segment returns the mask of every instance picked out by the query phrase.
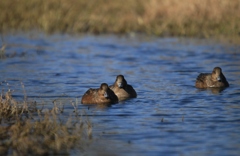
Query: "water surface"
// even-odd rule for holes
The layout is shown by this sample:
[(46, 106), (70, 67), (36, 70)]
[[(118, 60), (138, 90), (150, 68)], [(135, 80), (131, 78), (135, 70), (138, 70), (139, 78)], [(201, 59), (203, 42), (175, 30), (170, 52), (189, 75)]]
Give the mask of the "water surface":
[[(61, 34), (47, 35), (40, 33), (33, 32), (29, 33), (5, 34), (4, 41), (7, 45), (5, 58), (0, 59), (1, 84), (0, 89), (5, 91), (9, 88), (14, 90), (13, 97), (22, 99), (25, 90), (28, 98), (46, 104), (46, 107), (52, 104), (51, 100), (58, 99), (64, 104), (66, 115), (72, 113), (74, 109), (70, 102), (78, 103), (78, 109), (86, 112), (93, 125), (93, 138), (97, 140), (85, 153), (90, 155), (102, 152), (119, 155), (240, 155), (240, 80), (240, 46), (226, 44), (210, 40), (187, 38), (162, 38), (139, 35), (131, 36), (102, 35), (98, 36), (84, 35), (65, 35)], [(133, 86), (138, 93), (138, 97), (107, 107), (86, 106), (80, 104), (81, 97), (88, 88), (98, 88), (104, 82), (110, 85), (114, 83), (117, 74), (123, 74), (128, 82)], [(215, 90), (199, 90), (194, 87), (195, 80), (200, 72), (211, 72), (215, 66), (220, 66), (231, 86), (223, 91)]]

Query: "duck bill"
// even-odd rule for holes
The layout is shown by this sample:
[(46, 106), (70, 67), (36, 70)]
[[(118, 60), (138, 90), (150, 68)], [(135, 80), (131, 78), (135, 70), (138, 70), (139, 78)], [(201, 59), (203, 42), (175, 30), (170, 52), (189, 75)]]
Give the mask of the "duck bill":
[(121, 88), (123, 87), (122, 83), (118, 83), (118, 87)]
[(108, 98), (109, 97), (106, 91), (104, 94), (105, 99), (106, 98)]

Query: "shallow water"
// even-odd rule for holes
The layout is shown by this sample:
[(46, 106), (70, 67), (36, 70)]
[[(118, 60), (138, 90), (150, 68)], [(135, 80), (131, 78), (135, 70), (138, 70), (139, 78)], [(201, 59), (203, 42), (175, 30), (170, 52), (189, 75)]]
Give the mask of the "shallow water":
[[(101, 152), (119, 155), (222, 155), (240, 155), (240, 80), (240, 46), (223, 44), (210, 40), (187, 38), (161, 38), (138, 35), (134, 36), (125, 36), (103, 35), (98, 36), (84, 35), (64, 35), (60, 34), (48, 35), (33, 32), (29, 33), (5, 34), (4, 41), (7, 45), (5, 58), (0, 59), (1, 90), (13, 89), (13, 97), (21, 99), (25, 91), (28, 98), (50, 105), (52, 100), (57, 99), (64, 104), (66, 115), (74, 110), (71, 101), (78, 103), (78, 109), (86, 112), (93, 125), (93, 138), (100, 140), (89, 148), (90, 154)], [(98, 88), (102, 82), (113, 84), (118, 74), (123, 74), (128, 82), (134, 87), (138, 94), (137, 98), (128, 100), (108, 107), (86, 106), (80, 104), (81, 97), (88, 88)], [(215, 90), (199, 90), (194, 87), (195, 79), (200, 72), (211, 72), (216, 65), (222, 67), (223, 72), (231, 86), (223, 91)], [(93, 148), (96, 152), (91, 153)]]

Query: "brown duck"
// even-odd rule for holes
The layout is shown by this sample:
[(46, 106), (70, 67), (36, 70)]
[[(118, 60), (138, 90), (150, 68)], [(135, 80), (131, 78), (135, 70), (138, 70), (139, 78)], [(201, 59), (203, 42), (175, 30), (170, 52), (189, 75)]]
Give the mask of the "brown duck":
[(102, 83), (100, 87), (101, 88), (95, 89), (90, 88), (87, 92), (86, 90), (86, 92), (82, 97), (81, 103), (84, 104), (113, 104), (117, 102), (118, 100), (117, 96), (114, 93), (108, 86), (106, 83)]
[(213, 73), (202, 73), (197, 77), (195, 85), (198, 88), (207, 88), (228, 87), (229, 85), (229, 84), (226, 79), (222, 72), (222, 69), (219, 67), (215, 67), (212, 72)]
[(115, 94), (118, 98), (119, 101), (125, 100), (131, 98), (135, 98), (137, 97), (137, 93), (136, 92), (131, 85), (127, 84), (127, 82), (124, 77), (123, 75), (118, 75), (116, 78), (116, 80), (114, 84), (110, 86), (110, 88)]

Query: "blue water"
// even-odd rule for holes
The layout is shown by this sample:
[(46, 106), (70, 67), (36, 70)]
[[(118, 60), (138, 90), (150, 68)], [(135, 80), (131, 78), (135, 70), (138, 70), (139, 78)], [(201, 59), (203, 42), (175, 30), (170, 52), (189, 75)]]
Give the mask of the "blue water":
[[(43, 103), (50, 108), (53, 100), (58, 98), (64, 106), (65, 115), (72, 113), (74, 109), (71, 103), (75, 102), (79, 111), (87, 115), (93, 126), (93, 143), (86, 150), (86, 155), (96, 155), (100, 153), (114, 155), (218, 155), (240, 155), (240, 60), (240, 45), (228, 44), (208, 39), (180, 38), (162, 38), (139, 35), (122, 36), (110, 35), (101, 35), (97, 36), (87, 35), (65, 35), (61, 34), (47, 35), (36, 32), (24, 33), (4, 34), (4, 42), (7, 46), (5, 50), (5, 57), (0, 58), (0, 89), (5, 91), (9, 89), (13, 90), (13, 97), (21, 99), (25, 91), (28, 98)], [(117, 74), (123, 74), (128, 82), (134, 87), (138, 94), (137, 98), (118, 103), (109, 107), (80, 105), (81, 96), (90, 88), (98, 88), (104, 82), (110, 85), (114, 83)], [(230, 87), (222, 91), (216, 90), (199, 90), (194, 87), (195, 80), (200, 72), (211, 72), (215, 66), (220, 66), (225, 76), (230, 83)]]

